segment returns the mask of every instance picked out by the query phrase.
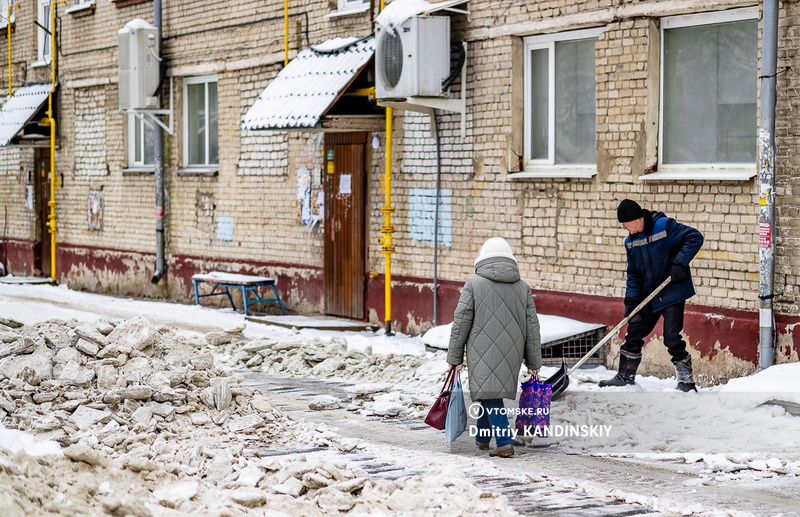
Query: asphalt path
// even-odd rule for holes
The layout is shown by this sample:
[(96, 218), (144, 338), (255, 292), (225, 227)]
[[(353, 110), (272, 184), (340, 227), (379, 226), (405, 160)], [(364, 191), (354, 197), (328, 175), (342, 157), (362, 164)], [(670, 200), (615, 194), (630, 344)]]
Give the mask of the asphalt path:
[(797, 478), (748, 484), (731, 482), (700, 483), (697, 472), (682, 463), (613, 458), (560, 453), (554, 448), (517, 447), (514, 458), (488, 458), (486, 451), (479, 451), (465, 434), (450, 447), (442, 432), (431, 428), (418, 419), (383, 418), (366, 416), (344, 409), (311, 411), (308, 402), (321, 395), (331, 395), (345, 401), (353, 396), (345, 390), (349, 384), (326, 379), (291, 377), (243, 370), (248, 385), (265, 391), (275, 404), (293, 416), (317, 423), (324, 423), (342, 436), (361, 440), (368, 446), (353, 456), (352, 464), (363, 467), (360, 462), (378, 466), (372, 475), (412, 475), (445, 466), (461, 469), (482, 489), (505, 494), (520, 514), (535, 516), (643, 516), (693, 514), (706, 515), (757, 516), (800, 515), (800, 503), (794, 499), (798, 486)]

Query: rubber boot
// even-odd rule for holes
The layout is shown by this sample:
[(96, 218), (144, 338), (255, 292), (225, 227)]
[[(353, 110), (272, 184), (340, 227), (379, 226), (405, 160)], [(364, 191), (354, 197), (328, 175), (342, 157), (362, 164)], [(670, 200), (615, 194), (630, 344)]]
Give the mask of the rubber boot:
[(678, 383), (676, 389), (683, 392), (693, 391), (697, 392), (697, 389), (693, 379), (693, 373), (691, 356), (687, 356), (687, 358), (674, 363), (676, 371), (676, 376)]
[(598, 383), (598, 387), (620, 386), (633, 385), (637, 369), (641, 361), (641, 357), (637, 358), (631, 358), (623, 354), (620, 355), (618, 372), (614, 377), (608, 380), (601, 381)]

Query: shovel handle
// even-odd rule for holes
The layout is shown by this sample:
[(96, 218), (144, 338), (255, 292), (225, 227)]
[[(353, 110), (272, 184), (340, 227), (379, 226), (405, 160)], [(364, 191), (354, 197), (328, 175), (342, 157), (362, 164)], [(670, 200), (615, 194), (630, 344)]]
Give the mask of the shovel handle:
[(623, 326), (640, 311), (659, 293), (671, 282), (671, 276), (668, 277), (657, 287), (636, 307), (621, 321), (568, 371), (569, 376), (592, 356), (595, 352), (616, 334), (622, 326)]

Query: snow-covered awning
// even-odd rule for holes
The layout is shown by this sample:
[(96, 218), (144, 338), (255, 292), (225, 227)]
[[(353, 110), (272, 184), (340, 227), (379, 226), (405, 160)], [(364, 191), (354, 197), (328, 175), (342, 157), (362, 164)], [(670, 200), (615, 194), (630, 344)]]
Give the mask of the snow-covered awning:
[(33, 117), (47, 99), (51, 88), (51, 83), (40, 83), (26, 86), (19, 88), (0, 110), (0, 147), (7, 146)]
[(320, 120), (372, 58), (375, 47), (374, 36), (365, 38), (335, 38), (301, 51), (277, 76), (261, 94), (243, 118), (242, 129), (262, 130), (293, 129), (310, 129), (320, 127)]

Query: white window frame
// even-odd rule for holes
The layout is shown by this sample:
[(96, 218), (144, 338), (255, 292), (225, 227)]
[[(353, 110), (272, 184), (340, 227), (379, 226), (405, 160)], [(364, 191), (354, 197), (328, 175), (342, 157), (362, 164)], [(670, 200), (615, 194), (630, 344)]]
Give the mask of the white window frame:
[(366, 12), (370, 7), (370, 0), (338, 0), (337, 5), (337, 10), (333, 11), (324, 17), (330, 18), (355, 14)]
[[(554, 58), (556, 42), (596, 39), (605, 31), (604, 27), (590, 29), (578, 30), (545, 35), (527, 37), (523, 39), (524, 80), (523, 125), (523, 143), (524, 171), (508, 174), (512, 178), (591, 178), (597, 174), (597, 164), (570, 164), (560, 165), (555, 163), (555, 69), (556, 63)], [(527, 105), (527, 101), (530, 97), (531, 81), (531, 69), (529, 61), (531, 51), (546, 49), (550, 58), (548, 62), (548, 127), (548, 158), (537, 160), (530, 159), (531, 151), (530, 135), (532, 122), (531, 111)]]
[(8, 5), (14, 5), (18, 3), (13, 0), (0, 0), (0, 29), (6, 28), (9, 24), (14, 23), (17, 9), (13, 9), (11, 15), (10, 19), (11, 20), (7, 19), (8, 15)]
[[(51, 50), (51, 40), (50, 35), (37, 25), (35, 28), (37, 36), (37, 60), (30, 66), (46, 66), (50, 64), (51, 60), (50, 52)], [(40, 25), (49, 29), (50, 19), (50, 9), (52, 8), (50, 0), (37, 0), (37, 21)]]
[[(155, 169), (155, 163), (148, 163), (144, 161), (145, 151), (143, 147), (146, 140), (144, 132), (146, 128), (154, 129), (146, 122), (134, 114), (128, 114), (128, 162), (129, 168), (144, 169)], [(141, 141), (137, 141), (136, 136), (136, 124), (141, 124), (142, 131), (141, 134)], [(137, 146), (140, 146), (142, 160), (136, 160), (137, 150)]]
[[(664, 148), (664, 125), (665, 88), (664, 84), (665, 76), (664, 66), (665, 40), (665, 31), (670, 29), (759, 19), (759, 7), (752, 7), (739, 9), (662, 18), (660, 32), (660, 63), (658, 153), (658, 172), (641, 175), (639, 179), (650, 180), (729, 180), (735, 181), (748, 180), (757, 174), (757, 159), (752, 163), (729, 163), (715, 164), (711, 163), (687, 164), (669, 164), (663, 162)], [(760, 99), (756, 99), (758, 111), (758, 104)], [(758, 74), (758, 68), (753, 74)], [(753, 124), (759, 123), (755, 119)]]
[(72, 0), (70, 6), (65, 9), (65, 13), (70, 13), (83, 10), (88, 9), (95, 5), (95, 0)]
[[(195, 164), (189, 163), (189, 136), (188, 132), (189, 118), (188, 91), (188, 86), (196, 84), (202, 84), (217, 83), (217, 97), (218, 101), (217, 108), (217, 115), (219, 118), (219, 85), (217, 73), (209, 75), (186, 77), (183, 81), (183, 97), (184, 101), (183, 110), (183, 163), (185, 168), (194, 169), (202, 169), (206, 168), (217, 169), (219, 164), (217, 163), (211, 163)], [(205, 133), (207, 138), (205, 147), (206, 151), (206, 162), (208, 162), (208, 153), (210, 148), (208, 138), (211, 132), (207, 130)], [(206, 90), (205, 101), (206, 99), (206, 113), (208, 113), (208, 95)], [(219, 134), (217, 134), (217, 142), (219, 150)], [(207, 118), (206, 124), (209, 122)]]

